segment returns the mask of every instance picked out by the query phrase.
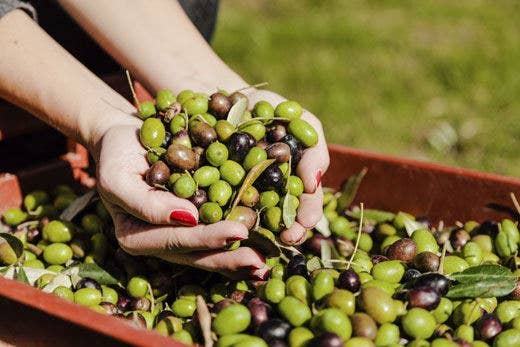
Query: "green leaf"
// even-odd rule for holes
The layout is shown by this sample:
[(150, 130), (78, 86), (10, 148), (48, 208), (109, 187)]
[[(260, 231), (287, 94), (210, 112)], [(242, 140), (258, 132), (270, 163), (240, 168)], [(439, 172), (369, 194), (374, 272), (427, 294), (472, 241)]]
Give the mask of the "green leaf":
[(238, 204), (243, 194), (247, 189), (253, 185), (256, 180), (276, 159), (267, 159), (257, 164), (249, 171), (242, 184), (242, 185), (237, 193), (231, 206), (227, 212), (227, 215), (229, 215), (229, 212), (235, 208)]
[(247, 107), (247, 101), (245, 98), (241, 98), (238, 102), (233, 105), (229, 111), (227, 118), (227, 121), (234, 125), (235, 127), (239, 125), (242, 121), (242, 117)]
[(60, 219), (68, 221), (71, 221), (76, 215), (82, 211), (92, 202), (96, 195), (96, 190), (90, 190), (90, 191), (75, 199), (60, 215)]
[(323, 264), (323, 267), (328, 268), (333, 268), (333, 264), (329, 261), (332, 259), (332, 245), (326, 240), (321, 240), (321, 252), (320, 257)]
[(103, 285), (114, 285), (118, 283), (118, 280), (96, 264), (92, 263), (85, 263), (78, 265), (78, 275), (83, 278), (87, 277), (91, 278), (95, 280), (99, 283)]
[(31, 285), (28, 278), (23, 267), (18, 267), (15, 271), (14, 279), (15, 279), (23, 283)]
[[(364, 219), (367, 220), (372, 221), (376, 223), (380, 223), (389, 222), (393, 220), (395, 216), (395, 214), (390, 212), (373, 209), (364, 209)], [(355, 211), (348, 211), (347, 210), (346, 215), (355, 219), (359, 219), (361, 214), (359, 209)]]
[(365, 166), (358, 174), (352, 176), (342, 185), (341, 194), (337, 201), (337, 213), (342, 214), (349, 207), (354, 200), (357, 193), (359, 187), (362, 181), (368, 170)]
[(20, 258), (23, 253), (24, 246), (23, 245), (22, 241), (15, 236), (9, 233), (0, 233), (0, 243), (2, 238), (5, 242), (7, 242), (14, 252), (17, 258)]
[(455, 298), (500, 297), (505, 296), (512, 292), (515, 288), (517, 279), (508, 268), (499, 265), (487, 264), (471, 267), (461, 272), (450, 275), (449, 278), (459, 283), (452, 286), (447, 294), (447, 298)]
[(308, 260), (306, 265), (308, 271), (311, 272), (318, 269), (322, 268), (322, 264), (320, 258), (316, 256), (313, 256), (309, 261)]
[(281, 252), (280, 248), (277, 244), (275, 238), (270, 235), (258, 230), (254, 230), (249, 233), (248, 239), (241, 241), (241, 245), (248, 246), (257, 250), (261, 253), (267, 257), (276, 257), (280, 256)]
[(290, 193), (287, 193), (284, 198), (283, 204), (282, 207), (282, 213), (283, 221), (285, 225), (286, 228), (290, 228), (294, 223), (296, 219), (297, 209), (294, 198), (292, 200)]

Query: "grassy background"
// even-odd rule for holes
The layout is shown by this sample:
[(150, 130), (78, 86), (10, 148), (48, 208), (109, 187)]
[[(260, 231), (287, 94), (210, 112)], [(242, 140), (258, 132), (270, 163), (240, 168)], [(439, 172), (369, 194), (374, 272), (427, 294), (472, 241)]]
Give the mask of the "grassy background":
[(251, 83), (268, 81), (272, 90), (300, 102), (322, 119), (328, 141), (382, 153), (461, 166), (520, 177), (520, 26), (518, 22), (520, 7), (519, 1), (447, 0), (416, 1), (410, 0), (334, 0), (264, 1), (222, 0), (218, 24), (213, 46), (222, 58)]

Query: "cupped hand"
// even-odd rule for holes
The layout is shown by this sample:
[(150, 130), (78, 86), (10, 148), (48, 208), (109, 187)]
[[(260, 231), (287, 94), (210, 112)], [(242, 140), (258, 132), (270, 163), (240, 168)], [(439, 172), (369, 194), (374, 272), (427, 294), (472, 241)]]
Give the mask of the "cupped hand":
[[(321, 123), (318, 118), (305, 109), (301, 117), (308, 122), (314, 127), (318, 134), (318, 142), (316, 146), (306, 149), (297, 167), (297, 175), (303, 180), (304, 186), (304, 193), (300, 197), (300, 204), (298, 210), (296, 222), (288, 229), (282, 231), (280, 237), (283, 242), (290, 245), (297, 245), (305, 242), (306, 230), (315, 226), (322, 216), (322, 209), (323, 193), (321, 185), (321, 178), (328, 168), (329, 164), (329, 156), (326, 142)], [(257, 101), (264, 100), (275, 106), (286, 99), (275, 93), (264, 90), (256, 90), (245, 94), (248, 96), (250, 105), (254, 105)]]
[(136, 119), (125, 124), (113, 126), (104, 135), (95, 154), (97, 165), (98, 187), (99, 193), (111, 215), (114, 222), (116, 238), (123, 249), (133, 255), (155, 256), (173, 263), (188, 265), (211, 271), (219, 272), (230, 277), (239, 278), (249, 276), (262, 280), (269, 272), (262, 255), (249, 247), (241, 247), (230, 252), (224, 249), (234, 241), (246, 239), (249, 231), (241, 224), (229, 221), (223, 221), (209, 225), (198, 224), (198, 212), (195, 206), (187, 200), (178, 198), (170, 192), (158, 190), (149, 186), (143, 178), (149, 166), (145, 157), (146, 151), (139, 142), (138, 133), (141, 122)]

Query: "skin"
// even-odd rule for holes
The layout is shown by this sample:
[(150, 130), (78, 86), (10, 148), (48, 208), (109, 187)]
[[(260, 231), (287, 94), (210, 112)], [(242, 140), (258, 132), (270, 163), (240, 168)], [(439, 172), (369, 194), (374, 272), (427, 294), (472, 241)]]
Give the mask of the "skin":
[[(142, 178), (148, 167), (143, 150), (136, 135), (142, 121), (135, 117), (136, 108), (89, 71), (61, 47), (21, 10), (14, 10), (0, 20), (0, 96), (32, 113), (39, 118), (87, 147), (96, 162), (99, 192), (114, 221), (117, 239), (124, 250), (135, 255), (153, 255), (175, 263), (190, 265), (236, 277), (252, 276), (257, 279), (266, 277), (268, 270), (261, 255), (251, 248), (243, 247), (230, 251), (221, 250), (233, 239), (246, 239), (248, 232), (240, 223), (224, 221), (214, 224), (185, 227), (170, 218), (171, 211), (185, 211), (198, 220), (198, 211), (188, 200), (176, 198), (172, 193), (151, 189)], [(186, 89), (212, 93), (219, 87), (232, 91), (249, 85), (215, 54), (186, 16), (177, 2), (168, 0), (135, 0), (130, 7), (124, 0), (101, 1), (60, 0), (60, 4), (101, 46), (150, 90), (169, 88), (175, 92)], [(317, 181), (318, 172), (324, 174), (330, 162), (320, 121), (305, 110), (302, 117), (315, 127), (319, 135), (318, 145), (305, 151), (296, 171), (304, 183), (305, 191), (300, 198), (297, 223), (281, 233), (281, 240), (288, 244), (301, 244), (305, 238), (305, 228), (313, 227), (321, 217), (323, 192)], [(274, 106), (286, 99), (272, 92), (253, 88), (244, 91), (253, 106), (258, 100), (267, 100)]]

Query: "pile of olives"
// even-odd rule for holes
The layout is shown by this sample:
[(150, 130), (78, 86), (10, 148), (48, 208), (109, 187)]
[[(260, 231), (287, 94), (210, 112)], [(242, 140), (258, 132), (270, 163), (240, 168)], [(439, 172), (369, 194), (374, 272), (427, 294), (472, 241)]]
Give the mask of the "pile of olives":
[[(314, 128), (302, 118), (303, 108), (296, 101), (283, 101), (275, 107), (268, 102), (263, 100), (254, 104), (251, 110), (247, 110), (249, 102), (247, 96), (240, 92), (228, 94), (221, 90), (209, 96), (185, 89), (175, 96), (170, 90), (164, 89), (158, 92), (154, 101), (140, 102), (139, 115), (144, 121), (140, 130), (140, 142), (148, 150), (147, 159), (151, 166), (144, 177), (150, 186), (168, 190), (179, 197), (189, 199), (199, 210), (199, 221), (208, 224), (218, 222), (224, 218), (241, 222), (250, 230), (258, 224), (276, 233), (289, 225), (284, 225), (283, 204), (290, 205), (293, 211), (299, 206), (298, 198), (304, 191), (303, 181), (294, 173), (304, 150), (317, 144), (318, 136)], [(256, 176), (250, 182), (245, 178)], [(257, 224), (257, 217), (260, 213), (261, 217)]]
[[(327, 190), (324, 200), (324, 213), (328, 222), (309, 232), (306, 241), (299, 249), (301, 253), (284, 253), (266, 260), (272, 272), (266, 281), (232, 281), (220, 275), (164, 262), (155, 258), (130, 256), (117, 246), (109, 216), (100, 201), (93, 202), (70, 221), (59, 219), (57, 215), (75, 199), (76, 195), (69, 187), (59, 186), (53, 194), (35, 190), (24, 198), (24, 208), (11, 208), (2, 215), (0, 242), (0, 273), (7, 275), (12, 267), (22, 268), (34, 278), (34, 286), (80, 305), (187, 343), (204, 344), (203, 324), (197, 319), (199, 299), (203, 297), (209, 316), (211, 333), (218, 347), (234, 346), (347, 347), (399, 346), (422, 347), (505, 347), (520, 346), (520, 258), (517, 254), (520, 236), (517, 224), (511, 220), (459, 223), (451, 227), (431, 225), (426, 218), (417, 218), (402, 211), (396, 214), (374, 210), (364, 210), (363, 220), (357, 208), (341, 210), (337, 194)], [(513, 288), (499, 297), (485, 295), (452, 298), (450, 291), (455, 285), (452, 275), (470, 269), (476, 269), (483, 264), (499, 264), (513, 275)], [(91, 277), (82, 277), (67, 285), (55, 280), (77, 264), (95, 264), (113, 277), (114, 281), (109, 283), (91, 271)], [(23, 246), (23, 253), (16, 255), (11, 238), (17, 238)]]

